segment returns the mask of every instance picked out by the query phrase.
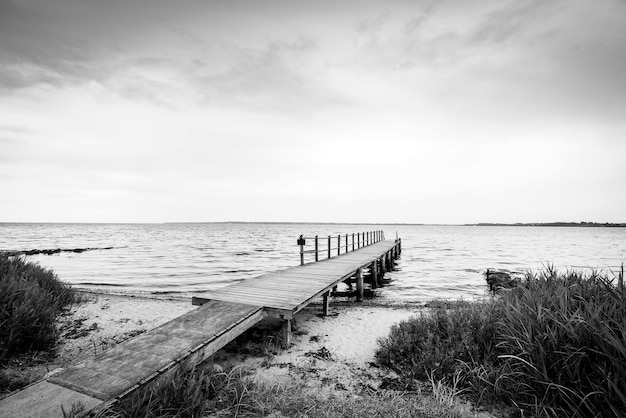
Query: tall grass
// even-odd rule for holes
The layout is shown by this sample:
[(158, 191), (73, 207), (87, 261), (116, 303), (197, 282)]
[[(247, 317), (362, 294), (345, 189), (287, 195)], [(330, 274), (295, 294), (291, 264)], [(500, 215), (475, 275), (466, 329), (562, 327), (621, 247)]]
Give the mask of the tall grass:
[[(595, 272), (587, 276), (577, 272), (558, 273), (551, 267), (538, 274), (529, 273), (515, 289), (501, 292), (492, 302), (474, 302), (475, 309), (468, 309), (465, 303), (458, 303), (444, 311), (437, 309), (428, 316), (418, 317), (394, 327), (388, 337), (380, 342), (381, 347), (377, 354), (378, 360), (410, 378), (421, 376), (424, 370), (432, 369), (451, 382), (456, 371), (461, 373), (460, 382), (478, 401), (493, 400), (507, 403), (532, 416), (545, 417), (562, 417), (626, 416), (626, 293), (607, 276)], [(463, 326), (479, 331), (472, 333)], [(621, 272), (617, 282), (623, 283)], [(458, 316), (467, 316), (464, 322)]]
[(618, 289), (608, 277), (593, 272), (588, 278), (574, 271), (561, 275), (549, 268), (538, 275), (530, 275), (522, 285), (502, 297), (501, 301), (505, 306), (502, 319), (498, 323), (498, 355), (496, 380), (481, 379), (483, 384), (478, 383), (477, 387), (489, 387), (495, 395), (544, 416), (624, 416), (626, 412), (626, 294)]
[(144, 388), (133, 393), (116, 405), (100, 413), (97, 417), (104, 418), (161, 417), (201, 417), (217, 411), (221, 411), (230, 415), (237, 415), (247, 409), (248, 389), (243, 378), (243, 368), (235, 368), (227, 372), (215, 372), (209, 367), (182, 367), (170, 376), (161, 380), (155, 385)]
[(13, 257), (0, 253), (0, 363), (13, 355), (31, 350), (46, 350), (51, 348), (59, 335), (54, 321), (60, 313), (72, 305), (77, 299), (75, 292), (68, 286), (59, 280), (53, 272), (21, 257)]

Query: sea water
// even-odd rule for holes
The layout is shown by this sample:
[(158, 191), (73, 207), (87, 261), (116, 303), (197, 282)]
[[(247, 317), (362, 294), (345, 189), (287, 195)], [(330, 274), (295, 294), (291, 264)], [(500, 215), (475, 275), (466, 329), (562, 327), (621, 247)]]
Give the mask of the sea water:
[[(54, 270), (60, 278), (78, 288), (126, 293), (190, 295), (219, 288), (235, 282), (300, 264), (300, 255), (296, 240), (301, 235), (308, 237), (319, 235), (324, 244), (330, 234), (335, 247), (338, 233), (342, 236), (341, 244), (345, 245), (345, 234), (359, 233), (374, 230), (384, 230), (387, 239), (402, 238), (402, 253), (395, 270), (385, 276), (392, 281), (379, 292), (380, 296), (396, 300), (411, 300), (424, 301), (436, 298), (470, 299), (485, 296), (486, 288), (483, 273), (488, 268), (514, 271), (538, 270), (550, 264), (560, 270), (601, 270), (612, 276), (611, 270), (617, 272), (626, 258), (626, 228), (596, 227), (464, 226), (414, 225), (294, 224), (254, 223), (178, 223), (174, 224), (0, 224), (0, 250), (14, 251), (36, 249), (115, 248), (78, 253), (64, 252), (53, 255), (35, 255), (28, 258)], [(307, 249), (312, 249), (312, 240), (307, 240)]]

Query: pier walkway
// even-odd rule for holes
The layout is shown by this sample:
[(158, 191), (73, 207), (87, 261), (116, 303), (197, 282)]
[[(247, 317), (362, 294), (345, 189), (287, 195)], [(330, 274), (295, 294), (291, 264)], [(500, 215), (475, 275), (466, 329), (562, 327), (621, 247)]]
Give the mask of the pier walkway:
[[(116, 346), (90, 359), (65, 369), (48, 378), (0, 400), (0, 417), (61, 417), (79, 402), (84, 408), (84, 412), (97, 410), (117, 402), (141, 387), (150, 384), (184, 364), (195, 365), (205, 360), (218, 350), (267, 316), (284, 319), (284, 345), (288, 346), (291, 338), (291, 320), (297, 312), (319, 297), (323, 298), (323, 313), (328, 314), (330, 296), (340, 282), (356, 285), (356, 301), (362, 300), (365, 282), (374, 288), (382, 285), (385, 271), (390, 270), (401, 251), (401, 240), (385, 240), (380, 230), (363, 235), (363, 244), (359, 233), (356, 244), (352, 234), (352, 251), (350, 251), (349, 236), (345, 235), (345, 245), (341, 246), (341, 236), (337, 237), (338, 247), (332, 248), (329, 236), (327, 249), (319, 250), (317, 236), (315, 240), (315, 250), (304, 251), (305, 239), (301, 236), (298, 242), (301, 246), (301, 265), (246, 280), (215, 291), (197, 295), (192, 298), (192, 303), (200, 306), (192, 311), (148, 332)], [(317, 261), (321, 252), (327, 252), (329, 259), (304, 264), (304, 253), (313, 253)], [(340, 255), (331, 258), (333, 251)]]

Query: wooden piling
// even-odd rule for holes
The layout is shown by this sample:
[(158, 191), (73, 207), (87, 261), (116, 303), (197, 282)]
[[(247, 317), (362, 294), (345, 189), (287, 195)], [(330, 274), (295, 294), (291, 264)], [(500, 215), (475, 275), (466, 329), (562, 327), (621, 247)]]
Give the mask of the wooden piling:
[(381, 282), (379, 274), (378, 261), (379, 260), (375, 260), (372, 264), (372, 274), (373, 278), (372, 283), (372, 288), (375, 288), (380, 287)]
[(323, 316), (328, 316), (329, 308), (329, 300), (330, 292), (326, 292), (328, 293), (323, 294)]
[(288, 349), (289, 348), (291, 344), (292, 334), (291, 319), (286, 319), (283, 321), (282, 332), (282, 345), (284, 349)]
[(356, 301), (358, 302), (362, 302), (363, 300), (364, 293), (363, 272), (361, 268), (358, 268), (356, 274), (356, 282), (357, 292)]

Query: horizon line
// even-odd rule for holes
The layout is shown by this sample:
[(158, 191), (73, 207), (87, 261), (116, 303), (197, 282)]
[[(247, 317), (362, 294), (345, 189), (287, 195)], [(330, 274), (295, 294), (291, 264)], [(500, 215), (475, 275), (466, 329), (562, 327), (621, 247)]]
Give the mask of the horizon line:
[(78, 222), (56, 221), (0, 221), (0, 225), (13, 224), (72, 224), (81, 225), (96, 224), (144, 225), (192, 224), (272, 224), (295, 225), (299, 224), (308, 225), (395, 225), (418, 226), (621, 226), (626, 227), (626, 222), (569, 221), (537, 222), (488, 222), (466, 223), (424, 223), (402, 222), (334, 222), (312, 221), (232, 221), (172, 221), (150, 222), (132, 222), (90, 221)]

